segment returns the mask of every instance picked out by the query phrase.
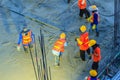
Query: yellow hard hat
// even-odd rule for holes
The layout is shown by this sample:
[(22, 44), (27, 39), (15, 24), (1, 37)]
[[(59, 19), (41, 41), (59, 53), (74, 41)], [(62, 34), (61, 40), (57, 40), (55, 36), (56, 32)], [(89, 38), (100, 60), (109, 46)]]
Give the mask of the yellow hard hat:
[(89, 48), (90, 47), (96, 44), (96, 40), (92, 39), (91, 41), (90, 39), (88, 46), (89, 44)]
[(86, 30), (86, 26), (84, 25), (83, 24), (80, 28), (81, 33), (82, 32), (85, 32)]
[(98, 73), (97, 72), (96, 70), (90, 70), (89, 72), (90, 76), (95, 77), (96, 77)]
[(91, 7), (94, 11), (95, 9), (96, 11), (97, 7), (96, 5), (92, 5)]
[(61, 33), (60, 36), (60, 38), (66, 38), (66, 34), (65, 33)]

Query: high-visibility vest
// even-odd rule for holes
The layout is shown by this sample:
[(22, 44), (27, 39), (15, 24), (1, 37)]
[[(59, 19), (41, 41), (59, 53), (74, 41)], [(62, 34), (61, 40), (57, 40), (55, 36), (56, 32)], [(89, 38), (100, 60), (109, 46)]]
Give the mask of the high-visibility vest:
[(31, 31), (30, 31), (26, 33), (28, 34), (26, 35), (22, 35), (22, 44), (29, 44), (32, 40), (31, 35)]
[(54, 43), (53, 50), (55, 50), (60, 52), (64, 52), (64, 43), (67, 41), (64, 39), (59, 39)]
[(93, 50), (92, 58), (94, 62), (99, 62), (101, 59), (101, 52), (99, 47), (95, 48), (94, 52)]
[(84, 32), (86, 33), (81, 34), (79, 39), (81, 39), (79, 40), (83, 43), (82, 44), (78, 44), (78, 45), (81, 51), (82, 50), (87, 50), (89, 47), (88, 42), (89, 44), (89, 36), (88, 32)]
[(82, 2), (84, 0), (78, 0), (78, 7), (81, 9), (85, 9), (87, 5), (86, 2), (86, 0), (85, 1), (83, 5)]

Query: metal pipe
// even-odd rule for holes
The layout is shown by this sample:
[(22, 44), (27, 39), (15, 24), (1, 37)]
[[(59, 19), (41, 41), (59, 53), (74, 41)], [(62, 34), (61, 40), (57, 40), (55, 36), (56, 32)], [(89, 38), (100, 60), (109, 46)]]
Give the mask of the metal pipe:
[(39, 66), (38, 61), (38, 57), (36, 45), (35, 35), (34, 34), (34, 39), (35, 43), (34, 41), (35, 47), (34, 46), (35, 50), (36, 62), (38, 75), (38, 80), (40, 80), (39, 71)]
[(32, 52), (30, 48), (30, 47), (29, 45), (29, 49), (30, 53), (29, 51), (30, 54), (33, 66), (36, 79), (37, 80), (38, 80), (37, 74), (34, 61), (33, 59)]

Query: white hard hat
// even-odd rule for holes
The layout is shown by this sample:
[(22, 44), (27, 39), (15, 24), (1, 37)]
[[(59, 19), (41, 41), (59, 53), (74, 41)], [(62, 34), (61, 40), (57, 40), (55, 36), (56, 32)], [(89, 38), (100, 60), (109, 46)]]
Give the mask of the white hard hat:
[(89, 10), (92, 11), (93, 11), (97, 10), (98, 12), (98, 7), (95, 5), (91, 5), (93, 6), (89, 6)]

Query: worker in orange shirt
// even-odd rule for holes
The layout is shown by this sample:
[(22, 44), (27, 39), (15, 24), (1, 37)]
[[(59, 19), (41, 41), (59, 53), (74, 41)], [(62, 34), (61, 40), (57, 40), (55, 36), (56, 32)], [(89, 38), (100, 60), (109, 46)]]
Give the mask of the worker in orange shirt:
[(87, 5), (86, 0), (78, 0), (78, 6), (80, 10), (79, 15), (82, 19), (84, 13), (85, 15), (85, 17), (86, 19), (90, 17), (90, 13), (89, 12), (86, 8)]
[(90, 59), (91, 59), (90, 50), (88, 45), (89, 41), (89, 34), (90, 33), (86, 32), (86, 28), (87, 29), (85, 25), (82, 25), (80, 28), (80, 30), (82, 33), (79, 38), (76, 38), (77, 44), (79, 46), (80, 52), (80, 56), (83, 62), (84, 60), (85, 62), (85, 52), (87, 51), (89, 58)]
[(85, 76), (85, 80), (99, 80), (97, 77), (98, 74), (96, 70), (91, 69), (89, 72), (90, 76), (86, 77)]
[(62, 55), (64, 51), (64, 46), (67, 46), (66, 39), (66, 34), (65, 33), (61, 33), (60, 36), (61, 37), (57, 40), (56, 41), (54, 44), (53, 49), (52, 47), (52, 52), (55, 57), (55, 66), (60, 66), (60, 58)]
[(92, 52), (92, 58), (93, 62), (92, 65), (92, 69), (96, 70), (97, 72), (99, 65), (99, 63), (101, 59), (101, 50), (99, 46), (96, 42), (96, 40), (92, 39), (94, 40), (90, 40), (89, 42), (89, 46), (92, 47), (93, 51)]

